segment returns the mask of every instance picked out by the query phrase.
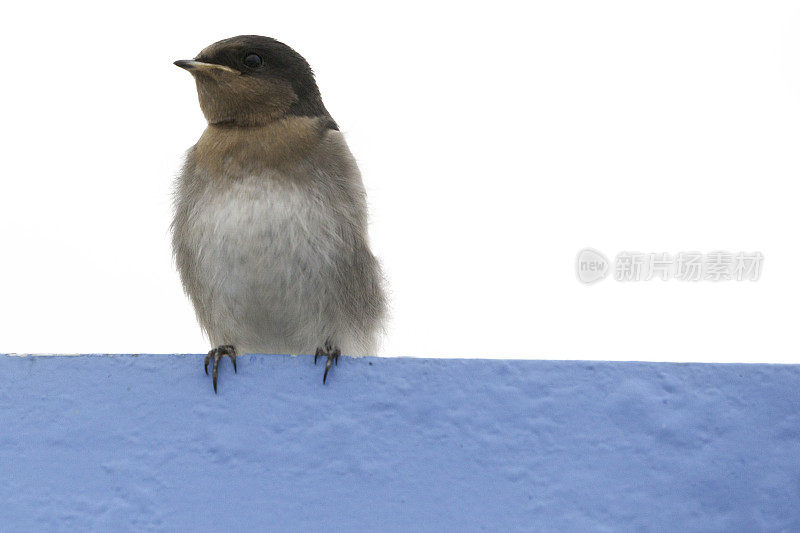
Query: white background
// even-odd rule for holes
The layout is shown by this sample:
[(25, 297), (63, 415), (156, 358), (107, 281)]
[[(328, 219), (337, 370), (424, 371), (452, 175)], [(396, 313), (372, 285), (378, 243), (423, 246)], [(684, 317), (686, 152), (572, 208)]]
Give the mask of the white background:
[[(408, 2), (389, 8), (375, 2), (193, 2), (16, 3), (5, 11), (2, 24), (2, 178), (0, 352), (202, 352), (208, 349), (172, 263), (168, 234), (172, 182), (185, 152), (205, 128), (191, 76), (172, 65), (220, 38), (251, 33), (273, 36), (296, 48), (313, 66), (326, 103), (360, 163), (370, 201), (372, 243), (390, 281), (392, 317), (381, 355), (776, 362), (799, 362), (800, 247), (797, 180), (800, 169), (800, 9), (789, 2), (523, 2), (450, 3)], [(589, 287), (577, 282), (574, 256), (586, 245), (606, 252), (759, 251), (766, 257), (760, 282), (619, 282), (609, 279)]]

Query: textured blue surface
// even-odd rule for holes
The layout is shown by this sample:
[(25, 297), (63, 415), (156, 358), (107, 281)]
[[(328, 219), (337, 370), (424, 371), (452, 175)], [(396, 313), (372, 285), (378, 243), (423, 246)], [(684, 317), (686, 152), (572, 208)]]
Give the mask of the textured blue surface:
[(116, 356), (0, 357), (0, 529), (7, 531), (106, 530), (365, 530), (487, 531), (510, 530), (565, 531), (800, 531), (800, 366), (405, 359), (343, 358), (323, 387), (322, 370), (310, 357), (241, 356), (238, 376), (225, 360), (220, 374), (220, 395), (214, 396), (199, 355)]

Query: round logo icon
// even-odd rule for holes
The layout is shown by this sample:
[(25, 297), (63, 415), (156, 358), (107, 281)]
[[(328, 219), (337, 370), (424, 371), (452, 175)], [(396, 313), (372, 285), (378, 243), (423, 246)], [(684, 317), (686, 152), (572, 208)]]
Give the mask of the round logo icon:
[(588, 284), (592, 284), (603, 279), (608, 275), (609, 269), (609, 260), (600, 252), (591, 248), (585, 248), (578, 253), (576, 260), (576, 273), (579, 280), (583, 283)]

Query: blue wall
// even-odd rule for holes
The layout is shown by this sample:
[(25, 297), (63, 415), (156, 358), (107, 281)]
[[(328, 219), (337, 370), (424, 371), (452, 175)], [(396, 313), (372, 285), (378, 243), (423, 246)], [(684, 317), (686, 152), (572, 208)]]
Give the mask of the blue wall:
[(238, 375), (223, 360), (217, 397), (197, 355), (116, 356), (0, 357), (0, 529), (5, 531), (104, 530), (189, 530), (272, 529), (477, 531), (481, 530), (598, 531), (800, 531), (800, 366), (408, 359), (343, 358), (322, 386), (322, 368), (309, 357), (241, 356)]

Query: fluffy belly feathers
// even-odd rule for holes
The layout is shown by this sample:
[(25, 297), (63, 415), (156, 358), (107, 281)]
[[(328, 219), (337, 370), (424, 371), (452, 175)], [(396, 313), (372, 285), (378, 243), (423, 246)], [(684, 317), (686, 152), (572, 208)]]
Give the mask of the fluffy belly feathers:
[(336, 292), (337, 256), (343, 248), (335, 219), (322, 202), (293, 182), (263, 177), (252, 177), (221, 185), (212, 183), (194, 207), (185, 236), (190, 241), (184, 249), (197, 255), (187, 262), (189, 282), (195, 289), (195, 305), (199, 317), (213, 344), (235, 344), (243, 352), (312, 353), (327, 337), (337, 333), (327, 316), (335, 311), (336, 302), (330, 300)]

